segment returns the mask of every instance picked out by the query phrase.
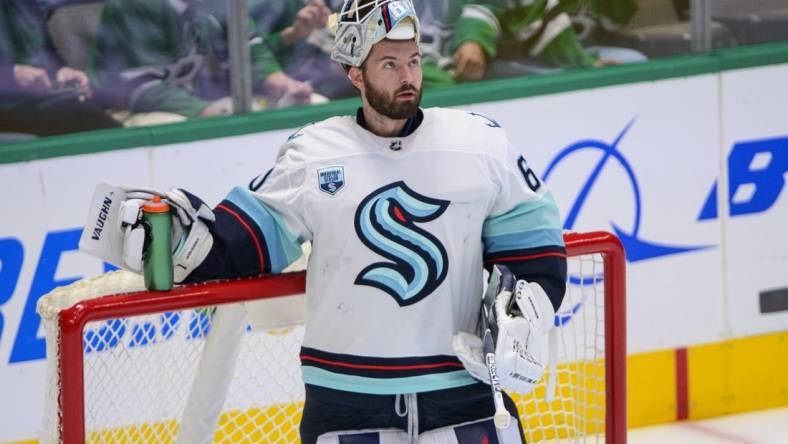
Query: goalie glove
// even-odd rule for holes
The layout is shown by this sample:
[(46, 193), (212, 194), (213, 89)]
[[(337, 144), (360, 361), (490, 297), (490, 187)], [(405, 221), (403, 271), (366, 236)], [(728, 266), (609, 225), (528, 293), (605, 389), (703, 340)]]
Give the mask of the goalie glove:
[(146, 242), (145, 230), (142, 221), (142, 206), (149, 200), (158, 195), (172, 206), (173, 231), (172, 236), (173, 253), (174, 281), (180, 283), (196, 268), (200, 265), (210, 251), (213, 244), (213, 239), (207, 224), (215, 220), (213, 213), (200, 199), (183, 190), (175, 189), (164, 193), (144, 188), (132, 188), (100, 183), (94, 193), (87, 225), (80, 240), (80, 250), (102, 259), (115, 265), (138, 273), (142, 272), (142, 257)]
[[(520, 280), (513, 285), (497, 286), (492, 274), (486, 303), (490, 306), (489, 327), (495, 339), (495, 357), (498, 375), (501, 386), (510, 391), (525, 394), (533, 390), (543, 376), (548, 363), (548, 333), (553, 324), (554, 312), (551, 302), (542, 288), (538, 284)], [(465, 367), (473, 377), (489, 384), (489, 373), (485, 364), (482, 338), (484, 332), (478, 335), (461, 332), (453, 337), (453, 349)], [(495, 266), (493, 273), (512, 274), (504, 267)]]

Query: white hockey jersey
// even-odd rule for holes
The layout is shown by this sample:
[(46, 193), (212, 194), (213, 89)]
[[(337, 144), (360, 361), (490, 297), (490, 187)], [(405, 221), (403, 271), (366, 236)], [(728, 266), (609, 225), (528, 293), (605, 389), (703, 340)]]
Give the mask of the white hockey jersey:
[(276, 165), (255, 191), (237, 187), (215, 211), (238, 221), (237, 242), (246, 244), (246, 251), (236, 254), (237, 260), (251, 261), (263, 271), (278, 273), (301, 254), (300, 243), (312, 241), (312, 252), (307, 266), (306, 329), (301, 356), (304, 382), (335, 389), (375, 394), (411, 393), (451, 388), (475, 383), (451, 350), (452, 336), (459, 331), (476, 332), (483, 284), (483, 262), (515, 260), (565, 255), (558, 211), (549, 192), (528, 166), (524, 157), (510, 147), (505, 132), (493, 121), (477, 114), (434, 107), (423, 111), (423, 123), (410, 135), (399, 138), (380, 137), (361, 127), (353, 117), (337, 117), (300, 129), (283, 147)]

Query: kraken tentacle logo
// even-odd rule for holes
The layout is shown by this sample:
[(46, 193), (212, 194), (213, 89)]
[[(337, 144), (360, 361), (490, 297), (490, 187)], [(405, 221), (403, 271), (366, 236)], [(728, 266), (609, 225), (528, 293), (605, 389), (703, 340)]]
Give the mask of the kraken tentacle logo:
[(390, 261), (375, 263), (363, 269), (355, 280), (355, 284), (371, 286), (382, 290), (394, 298), (401, 307), (414, 304), (433, 292), (445, 279), (449, 266), (447, 253), (444, 247), (436, 237), (415, 224), (435, 220), (443, 214), (451, 202), (426, 197), (411, 190), (404, 182), (400, 181), (385, 186), (373, 192), (362, 201), (357, 210), (355, 220), (356, 233), (364, 244), (372, 250)]

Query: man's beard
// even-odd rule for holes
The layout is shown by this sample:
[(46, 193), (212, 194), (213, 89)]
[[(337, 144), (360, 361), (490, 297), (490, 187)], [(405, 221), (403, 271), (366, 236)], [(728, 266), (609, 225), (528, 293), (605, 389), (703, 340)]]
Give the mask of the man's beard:
[[(391, 95), (384, 91), (376, 88), (364, 78), (364, 82), (366, 91), (366, 98), (371, 107), (380, 114), (394, 120), (404, 120), (412, 117), (417, 114), (422, 97), (422, 90), (412, 85), (404, 85)], [(409, 91), (414, 92), (416, 96), (415, 100), (409, 101), (405, 101), (397, 103), (397, 95)]]

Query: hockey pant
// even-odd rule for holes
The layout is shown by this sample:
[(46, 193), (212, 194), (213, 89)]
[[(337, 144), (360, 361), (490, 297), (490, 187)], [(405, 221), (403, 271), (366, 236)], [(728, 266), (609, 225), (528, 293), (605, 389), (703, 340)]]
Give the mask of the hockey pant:
[[(305, 444), (399, 444), (403, 443), (440, 444), (460, 444), (485, 442), (507, 444), (520, 444), (525, 442), (519, 420), (513, 420), (509, 429), (501, 431), (496, 429), (493, 424), (494, 406), (490, 389), (486, 384), (479, 383), (465, 387), (406, 395), (373, 395), (347, 392), (307, 385), (303, 416), (300, 426), (301, 441)], [(504, 394), (506, 408), (514, 418), (518, 418), (517, 408), (510, 398)]]

